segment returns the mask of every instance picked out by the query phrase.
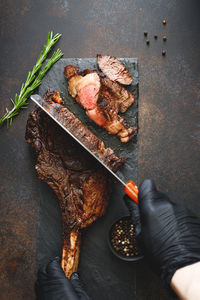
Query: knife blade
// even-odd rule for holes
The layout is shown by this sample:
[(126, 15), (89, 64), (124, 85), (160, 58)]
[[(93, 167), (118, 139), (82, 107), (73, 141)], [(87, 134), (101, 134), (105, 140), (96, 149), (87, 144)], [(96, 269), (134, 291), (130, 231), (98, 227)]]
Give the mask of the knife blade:
[(70, 130), (70, 129), (64, 126), (65, 122), (60, 122), (61, 117), (58, 118), (58, 114), (55, 106), (48, 104), (40, 95), (34, 94), (36, 95), (31, 95), (31, 100), (44, 111), (61, 127), (74, 139), (91, 155), (105, 168), (107, 169), (107, 171), (111, 173), (114, 178), (124, 186), (124, 191), (131, 199), (135, 201), (136, 204), (138, 204), (138, 188), (136, 184), (131, 180), (130, 180), (125, 183), (117, 174), (113, 172), (111, 168), (110, 168), (102, 161), (100, 157), (99, 157), (94, 153), (85, 145), (84, 145), (83, 141), (80, 141)]

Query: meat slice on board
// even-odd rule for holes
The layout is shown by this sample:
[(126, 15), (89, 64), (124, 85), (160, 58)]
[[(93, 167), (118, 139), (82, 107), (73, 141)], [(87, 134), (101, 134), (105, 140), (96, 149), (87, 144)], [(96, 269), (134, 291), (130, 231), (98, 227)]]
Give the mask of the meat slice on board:
[(125, 67), (116, 57), (110, 56), (103, 56), (99, 54), (97, 56), (97, 62), (100, 69), (109, 79), (115, 82), (115, 81), (121, 84), (125, 85), (129, 85), (132, 83), (133, 79), (131, 75)]
[[(61, 128), (41, 109), (38, 108), (29, 114), (27, 122), (25, 139), (33, 146), (35, 151), (37, 160), (35, 168), (39, 178), (48, 184), (53, 190), (57, 196), (62, 215), (63, 233), (62, 259), (61, 264), (66, 275), (69, 279), (73, 272), (77, 272), (80, 252), (81, 234), (81, 230), (89, 225), (105, 213), (111, 190), (111, 180), (108, 173), (97, 163), (95, 159)], [(47, 91), (44, 97), (45, 101), (52, 105), (56, 104), (63, 118), (68, 119), (69, 123), (77, 124), (77, 131), (81, 130), (85, 132), (88, 143), (93, 150), (100, 151), (103, 143), (91, 132), (66, 108), (64, 108), (62, 100), (58, 92), (52, 89)], [(110, 165), (112, 165), (113, 159), (121, 161), (119, 165), (115, 164), (115, 168), (122, 164), (125, 160), (117, 158), (111, 148), (106, 149), (103, 147), (107, 153), (107, 165), (111, 159)]]
[(116, 81), (111, 81), (108, 77), (102, 76), (96, 71), (85, 70), (80, 72), (76, 66), (71, 65), (67, 65), (64, 69), (65, 76), (68, 81), (68, 90), (71, 95), (86, 111), (86, 113), (91, 120), (108, 131), (108, 133), (118, 135), (121, 141), (125, 143), (131, 140), (137, 133), (137, 128), (129, 125), (124, 118), (119, 115), (119, 112), (124, 113), (134, 102), (134, 95)]

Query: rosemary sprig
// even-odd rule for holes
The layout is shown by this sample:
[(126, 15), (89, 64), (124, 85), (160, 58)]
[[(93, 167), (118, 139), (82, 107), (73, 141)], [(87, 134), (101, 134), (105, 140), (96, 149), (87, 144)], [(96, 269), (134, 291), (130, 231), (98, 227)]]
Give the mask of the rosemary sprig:
[(30, 96), (33, 92), (41, 83), (42, 79), (46, 73), (52, 66), (52, 65), (60, 59), (63, 55), (63, 54), (59, 48), (55, 53), (54, 51), (54, 53), (45, 66), (40, 72), (36, 78), (36, 73), (38, 72), (52, 47), (59, 39), (61, 36), (61, 34), (57, 34), (53, 36), (53, 32), (49, 32), (46, 44), (40, 54), (38, 58), (36, 63), (31, 72), (29, 72), (27, 77), (25, 83), (22, 84), (21, 88), (20, 93), (15, 95), (15, 99), (14, 100), (10, 99), (13, 105), (13, 108), (9, 111), (7, 107), (5, 114), (1, 117), (0, 121), (0, 125), (1, 124), (6, 121), (7, 121), (7, 127), (12, 124), (13, 117), (17, 115), (21, 109), (22, 109), (26, 108), (28, 104), (27, 101)]

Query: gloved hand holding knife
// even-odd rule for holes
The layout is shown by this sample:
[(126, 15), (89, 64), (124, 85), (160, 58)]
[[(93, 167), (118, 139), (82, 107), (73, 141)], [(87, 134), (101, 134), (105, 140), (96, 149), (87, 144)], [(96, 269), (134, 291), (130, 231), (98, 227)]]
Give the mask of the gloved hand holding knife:
[(125, 202), (128, 207), (134, 223), (136, 223), (136, 233), (140, 241), (146, 258), (152, 268), (161, 278), (165, 282), (167, 286), (171, 286), (182, 299), (200, 299), (200, 288), (195, 286), (195, 282), (199, 282), (200, 274), (200, 219), (196, 217), (193, 213), (181, 205), (172, 203), (166, 195), (158, 191), (153, 181), (147, 179), (139, 186), (139, 205), (137, 206), (129, 197), (125, 196)]

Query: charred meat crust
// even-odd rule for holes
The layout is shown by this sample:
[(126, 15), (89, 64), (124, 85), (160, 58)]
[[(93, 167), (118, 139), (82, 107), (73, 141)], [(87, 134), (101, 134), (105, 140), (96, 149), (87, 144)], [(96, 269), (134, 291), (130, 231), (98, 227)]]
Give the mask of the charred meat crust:
[(134, 103), (135, 99), (133, 94), (131, 93), (125, 88), (116, 82), (111, 81), (110, 79), (106, 77), (101, 80), (102, 84), (102, 90), (101, 92), (102, 96), (106, 97), (110, 104), (115, 105), (117, 112), (119, 112), (123, 113)]
[[(99, 217), (104, 214), (107, 206), (111, 190), (111, 180), (107, 171), (74, 140), (71, 136), (66, 134), (46, 113), (39, 108), (29, 114), (27, 122), (25, 138), (32, 146), (36, 153), (37, 161), (35, 168), (39, 178), (45, 182), (50, 186), (57, 196), (62, 215), (63, 231), (63, 241), (62, 260), (61, 265), (68, 279), (73, 272), (77, 271), (80, 251), (80, 230), (88, 226)], [(103, 154), (105, 162), (113, 161), (113, 168), (120, 166), (112, 150), (108, 148)], [(51, 89), (47, 91), (44, 97), (48, 103), (55, 102), (60, 98), (56, 91)], [(76, 119), (74, 115), (62, 107), (60, 113), (66, 115), (66, 119), (70, 119), (73, 124), (77, 124), (77, 130), (80, 130), (80, 123)], [(99, 149), (103, 143), (90, 132), (90, 144), (94, 143), (93, 147)], [(85, 133), (89, 138), (89, 132)], [(123, 164), (123, 159), (119, 162)], [(56, 105), (62, 106), (60, 103)], [(85, 131), (85, 127), (81, 130)]]
[(72, 77), (78, 74), (78, 68), (75, 66), (73, 65), (69, 65), (64, 68), (64, 73), (65, 75), (68, 80)]
[[(65, 225), (63, 229), (65, 237), (70, 229), (85, 227), (91, 223), (98, 210), (98, 216), (103, 214), (109, 197), (110, 183), (106, 173), (87, 152), (83, 149), (52, 120), (39, 108), (30, 114), (27, 122), (26, 133), (25, 137), (28, 143), (32, 144), (37, 156), (37, 163), (35, 167), (39, 178), (49, 184), (57, 195), (63, 216)], [(83, 211), (83, 205), (88, 206), (89, 210)], [(89, 189), (90, 193), (90, 200), (88, 194), (85, 200), (85, 195)], [(101, 204), (101, 209), (96, 207)], [(96, 202), (96, 197), (99, 200)]]

